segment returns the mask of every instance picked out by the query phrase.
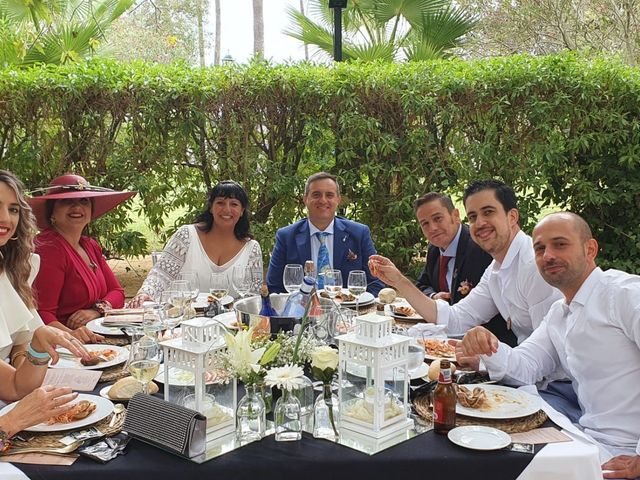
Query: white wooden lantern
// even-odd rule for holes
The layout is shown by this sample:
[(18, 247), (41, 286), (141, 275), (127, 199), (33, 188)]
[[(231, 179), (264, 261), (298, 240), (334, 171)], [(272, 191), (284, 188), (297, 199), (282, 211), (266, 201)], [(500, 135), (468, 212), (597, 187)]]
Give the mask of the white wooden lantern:
[(235, 408), (237, 401), (237, 384), (235, 378), (222, 378), (216, 359), (226, 348), (222, 335), (222, 328), (217, 321), (207, 318), (194, 318), (181, 323), (182, 337), (162, 342), (164, 357), (164, 399), (169, 402), (179, 404), (200, 412), (207, 417), (207, 432), (210, 438), (215, 438), (235, 431)]
[(413, 427), (413, 421), (408, 417), (410, 412), (408, 394), (409, 377), (408, 370), (408, 350), (410, 338), (392, 333), (392, 318), (371, 313), (356, 318), (356, 327), (354, 332), (337, 337), (339, 348), (339, 394), (341, 418), (341, 427), (376, 438), (381, 438)]

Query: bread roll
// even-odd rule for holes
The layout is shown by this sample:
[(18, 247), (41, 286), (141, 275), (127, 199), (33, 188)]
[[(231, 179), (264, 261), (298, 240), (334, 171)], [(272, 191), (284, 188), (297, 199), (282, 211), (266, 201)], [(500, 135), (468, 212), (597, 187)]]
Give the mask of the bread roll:
[[(438, 380), (440, 371), (440, 363), (442, 359), (435, 359), (430, 364), (428, 372), (428, 376), (429, 380)], [(456, 370), (456, 365), (451, 362), (451, 374), (453, 375)]]
[(387, 304), (389, 304), (396, 300), (397, 295), (395, 290), (391, 288), (384, 288), (380, 290), (378, 295), (380, 302)]
[[(119, 401), (131, 399), (136, 393), (142, 392), (142, 384), (132, 377), (130, 376), (121, 379), (114, 383), (108, 393), (108, 397), (113, 400), (119, 400)], [(158, 392), (158, 386), (154, 382), (150, 382), (149, 387), (149, 393), (154, 394)]]

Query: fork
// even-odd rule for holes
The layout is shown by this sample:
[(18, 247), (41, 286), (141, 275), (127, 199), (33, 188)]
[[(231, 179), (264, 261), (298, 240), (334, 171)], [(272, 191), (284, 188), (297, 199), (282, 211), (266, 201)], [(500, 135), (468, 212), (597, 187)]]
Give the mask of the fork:
[(83, 444), (84, 440), (77, 440), (72, 443), (63, 447), (23, 447), (13, 448), (6, 453), (8, 455), (28, 453), (42, 453), (62, 455), (70, 453), (74, 451), (78, 448)]

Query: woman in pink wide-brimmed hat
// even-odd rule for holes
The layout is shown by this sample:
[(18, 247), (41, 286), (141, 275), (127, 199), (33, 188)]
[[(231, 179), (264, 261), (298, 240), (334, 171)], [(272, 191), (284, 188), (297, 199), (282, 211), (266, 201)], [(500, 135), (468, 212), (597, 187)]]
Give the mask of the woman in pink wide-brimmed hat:
[(41, 268), (34, 285), (38, 299), (38, 312), (45, 323), (69, 332), (84, 343), (95, 343), (103, 338), (86, 328), (87, 323), (104, 315), (105, 311), (111, 308), (122, 308), (124, 304), (124, 291), (105, 260), (100, 246), (95, 240), (83, 234), (85, 227), (94, 219), (106, 213), (136, 193), (116, 191), (91, 185), (80, 175), (67, 174), (55, 178), (47, 188), (42, 190), (47, 193), (28, 199), (41, 232), (35, 239), (36, 251), (41, 256)]

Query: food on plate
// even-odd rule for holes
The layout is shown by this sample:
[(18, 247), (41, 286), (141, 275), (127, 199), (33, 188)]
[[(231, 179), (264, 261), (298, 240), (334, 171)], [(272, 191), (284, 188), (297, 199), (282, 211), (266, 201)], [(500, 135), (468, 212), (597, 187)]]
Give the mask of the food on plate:
[(422, 340), (418, 340), (418, 342), (423, 344), (425, 348), (427, 354), (434, 357), (442, 357), (455, 360), (455, 347), (451, 345), (445, 340), (444, 341), (435, 339), (426, 339)]
[(412, 308), (408, 306), (397, 306), (399, 307), (395, 307), (394, 312), (396, 314), (405, 316), (410, 317), (416, 315), (416, 311)]
[[(111, 400), (129, 400), (137, 393), (143, 392), (141, 383), (132, 377), (130, 376), (121, 379), (113, 384), (107, 395)], [(149, 382), (149, 394), (154, 394), (158, 392), (158, 386), (153, 382)]]
[(382, 289), (381, 289), (378, 295), (380, 302), (387, 304), (393, 303), (395, 300), (397, 296), (397, 294), (395, 290), (391, 288), (384, 288)]
[(469, 408), (477, 409), (481, 408), (487, 404), (488, 400), (487, 394), (484, 389), (480, 387), (476, 387), (471, 390), (464, 386), (457, 386), (457, 392), (458, 402), (463, 406)]
[[(335, 296), (335, 300), (342, 302), (351, 302), (356, 300), (356, 297), (347, 292), (340, 292)], [(320, 291), (320, 296), (324, 298), (331, 298), (327, 292), (326, 291), (322, 291), (321, 293)]]
[(62, 414), (53, 417), (48, 420), (46, 424), (51, 425), (59, 423), (65, 424), (83, 419), (87, 417), (96, 410), (96, 403), (86, 400), (82, 400), (77, 403), (68, 411)]
[[(440, 363), (442, 359), (436, 359), (431, 362), (428, 372), (428, 377), (430, 381), (438, 380), (440, 372)], [(456, 370), (456, 365), (452, 363), (450, 363), (452, 376)]]
[(110, 361), (114, 359), (118, 356), (118, 351), (111, 349), (104, 349), (102, 350), (97, 350), (89, 351), (89, 359), (82, 358), (80, 361), (81, 364), (85, 366), (91, 366), (99, 364), (101, 362), (106, 362)]

